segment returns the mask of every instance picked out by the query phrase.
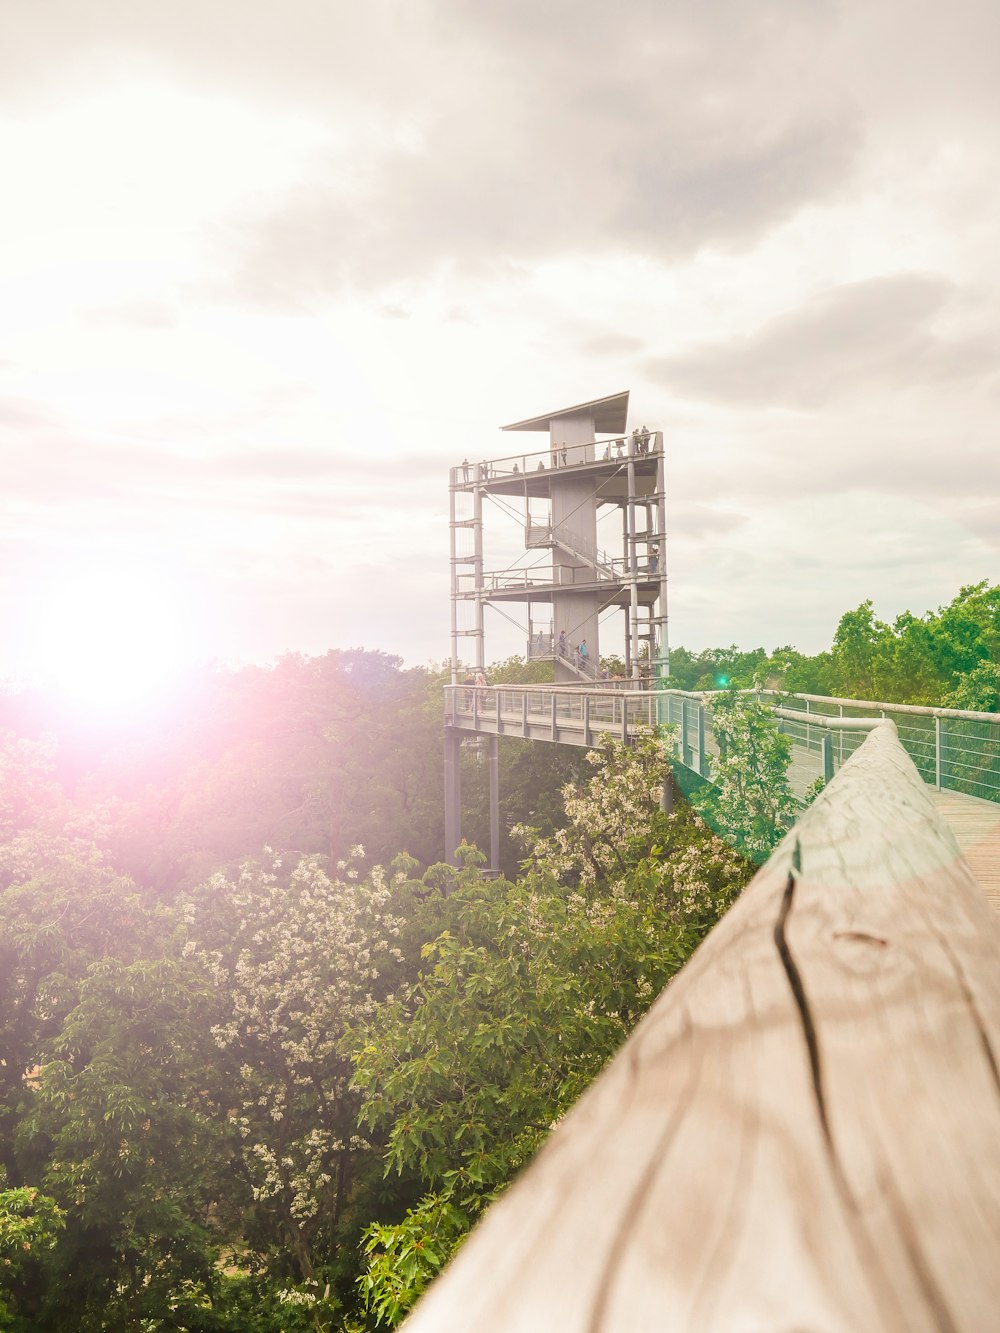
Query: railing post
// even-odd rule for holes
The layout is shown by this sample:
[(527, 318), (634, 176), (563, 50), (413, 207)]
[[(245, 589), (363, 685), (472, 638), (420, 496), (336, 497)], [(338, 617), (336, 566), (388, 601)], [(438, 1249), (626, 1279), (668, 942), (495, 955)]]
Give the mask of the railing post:
[(501, 690), (497, 689), (495, 692), (495, 723), (497, 736), (503, 732), (503, 725), (501, 709)]
[(834, 775), (833, 737), (831, 732), (825, 731), (822, 735), (823, 776), (825, 782), (830, 782)]
[(934, 719), (935, 727), (935, 785), (938, 790), (941, 790), (942, 774), (941, 751), (942, 734), (941, 717), (936, 715)]
[(554, 742), (558, 740), (557, 711), (557, 696), (554, 691), (550, 699), (551, 715), (550, 719), (551, 729), (550, 739)]
[(628, 701), (627, 697), (623, 695), (621, 699), (622, 708), (621, 723), (621, 740), (623, 744), (627, 745), (629, 740), (628, 725)]
[(528, 695), (526, 691), (522, 691), (521, 711), (522, 717), (522, 734), (524, 738), (529, 738), (528, 719)]
[(584, 745), (588, 747), (591, 745), (590, 711), (591, 699), (588, 693), (583, 699), (583, 717)]
[(699, 702), (698, 707), (697, 725), (698, 743), (698, 772), (700, 776), (706, 776), (705, 730), (705, 712), (704, 705)]

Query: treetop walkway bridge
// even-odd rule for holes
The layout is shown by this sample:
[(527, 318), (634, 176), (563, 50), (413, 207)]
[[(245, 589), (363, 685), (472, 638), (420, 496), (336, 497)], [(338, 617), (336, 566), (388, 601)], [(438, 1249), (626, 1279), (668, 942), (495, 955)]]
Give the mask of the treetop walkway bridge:
[[(791, 785), (800, 800), (818, 777), (829, 781), (863, 742), (871, 727), (884, 719), (894, 723), (901, 742), (965, 854), (984, 892), (1000, 911), (1000, 715), (966, 711), (758, 690), (745, 692), (773, 706), (777, 725), (792, 741)], [(449, 851), (460, 842), (457, 746), (464, 735), (501, 736), (592, 747), (603, 732), (627, 742), (667, 725), (672, 763), (697, 780), (710, 781), (719, 752), (710, 717), (713, 692), (635, 689), (630, 681), (602, 686), (548, 685), (477, 687), (465, 685), (446, 686), (446, 834)], [(499, 844), (495, 739), (491, 745), (491, 865), (497, 869)]]

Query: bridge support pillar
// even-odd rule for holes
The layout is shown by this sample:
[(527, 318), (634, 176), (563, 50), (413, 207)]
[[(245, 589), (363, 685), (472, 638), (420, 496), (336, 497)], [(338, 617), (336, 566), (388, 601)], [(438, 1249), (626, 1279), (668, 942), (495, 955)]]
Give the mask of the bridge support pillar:
[(490, 829), (490, 868), (493, 873), (500, 874), (500, 835), (499, 812), (499, 752), (498, 737), (490, 734), (488, 755), (489, 771), (489, 807)]
[(457, 728), (445, 727), (444, 757), (445, 766), (444, 775), (445, 835), (445, 860), (452, 865), (457, 865), (455, 851), (462, 839), (461, 828), (461, 733)]

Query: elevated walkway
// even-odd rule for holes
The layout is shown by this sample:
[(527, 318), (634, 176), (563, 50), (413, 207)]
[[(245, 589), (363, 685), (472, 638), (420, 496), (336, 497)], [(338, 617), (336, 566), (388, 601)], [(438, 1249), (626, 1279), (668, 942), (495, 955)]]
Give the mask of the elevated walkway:
[[(886, 703), (758, 691), (755, 697), (775, 708), (776, 723), (792, 742), (791, 785), (801, 799), (818, 778), (828, 782), (861, 745), (873, 724), (884, 718), (894, 722), (900, 739), (991, 903), (1000, 912), (1000, 715)], [(466, 733), (517, 737), (593, 748), (603, 732), (628, 743), (664, 725), (672, 728), (672, 760), (697, 780), (710, 781), (719, 750), (712, 731), (709, 693), (635, 689), (632, 682), (581, 685), (446, 687), (446, 729), (453, 740)]]

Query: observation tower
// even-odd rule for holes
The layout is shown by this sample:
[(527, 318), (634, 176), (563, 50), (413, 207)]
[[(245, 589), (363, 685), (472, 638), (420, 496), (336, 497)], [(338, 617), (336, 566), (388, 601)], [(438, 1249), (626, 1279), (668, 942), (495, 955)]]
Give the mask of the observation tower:
[[(667, 591), (663, 435), (642, 426), (627, 434), (628, 390), (502, 426), (503, 432), (548, 435), (543, 446), (488, 460), (465, 460), (450, 473), (451, 659), (453, 683), (462, 671), (486, 669), (485, 612), (489, 607), (522, 629), (528, 661), (553, 661), (558, 684), (589, 684), (602, 679), (601, 656), (618, 658), (635, 689), (667, 674)], [(492, 563), (485, 554), (484, 513), (511, 530), (511, 519), (523, 526), (523, 550), (514, 557), (509, 537), (501, 559)]]

